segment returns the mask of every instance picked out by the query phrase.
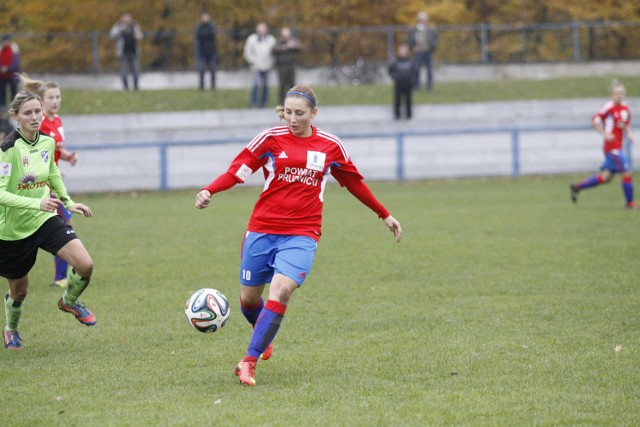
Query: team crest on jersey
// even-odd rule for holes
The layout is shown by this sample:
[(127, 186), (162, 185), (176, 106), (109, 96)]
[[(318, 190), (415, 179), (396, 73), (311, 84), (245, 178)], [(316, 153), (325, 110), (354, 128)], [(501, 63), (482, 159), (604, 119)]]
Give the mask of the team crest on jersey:
[(47, 163), (49, 162), (49, 154), (48, 150), (44, 150), (41, 152), (41, 156), (44, 162)]
[(7, 177), (11, 175), (12, 165), (8, 163), (1, 163), (0, 166), (0, 175), (3, 176), (7, 176)]
[(322, 171), (324, 170), (324, 166), (326, 158), (326, 154), (321, 152), (311, 151), (307, 151), (307, 161), (306, 168), (311, 170)]
[(29, 166), (29, 157), (25, 155), (24, 156), (23, 154), (22, 159), (23, 166)]

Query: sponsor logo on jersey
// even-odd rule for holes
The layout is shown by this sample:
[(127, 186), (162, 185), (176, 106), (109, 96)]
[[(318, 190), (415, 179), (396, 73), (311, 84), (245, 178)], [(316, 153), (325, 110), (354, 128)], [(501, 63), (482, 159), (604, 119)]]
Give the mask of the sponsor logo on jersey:
[(47, 163), (49, 162), (49, 154), (48, 150), (44, 150), (41, 152), (41, 156), (44, 162)]
[(278, 174), (277, 178), (279, 181), (294, 182), (300, 182), (307, 185), (315, 186), (319, 186), (319, 181), (316, 177), (317, 172), (309, 169), (304, 168), (290, 167), (285, 167), (283, 173)]
[(288, 157), (285, 151), (282, 151), (278, 156), (278, 158), (284, 159), (288, 158)]
[(18, 190), (31, 190), (44, 187), (48, 185), (47, 181), (37, 182), (37, 178), (33, 173), (28, 173), (21, 178), (18, 186)]
[(0, 164), (0, 175), (4, 176), (8, 176), (7, 177), (11, 175), (12, 165), (8, 163), (4, 163), (4, 162)]
[(324, 169), (324, 165), (326, 158), (326, 154), (321, 152), (311, 151), (307, 151), (307, 164), (305, 168), (322, 172)]
[(235, 174), (238, 178), (240, 178), (243, 182), (246, 181), (253, 172), (251, 168), (244, 164), (242, 164), (238, 169)]

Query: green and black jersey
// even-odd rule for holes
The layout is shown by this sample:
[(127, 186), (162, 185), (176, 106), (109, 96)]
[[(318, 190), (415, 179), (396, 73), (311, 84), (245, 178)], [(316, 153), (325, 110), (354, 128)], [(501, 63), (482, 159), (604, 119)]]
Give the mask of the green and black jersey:
[(45, 212), (40, 210), (41, 199), (49, 197), (51, 190), (63, 203), (68, 209), (73, 204), (64, 185), (58, 168), (54, 161), (55, 142), (53, 138), (41, 133), (37, 134), (35, 141), (29, 141), (16, 129), (6, 137), (0, 145), (0, 239), (11, 241), (18, 240), (28, 237), (40, 228), (43, 223), (56, 214), (52, 212)]

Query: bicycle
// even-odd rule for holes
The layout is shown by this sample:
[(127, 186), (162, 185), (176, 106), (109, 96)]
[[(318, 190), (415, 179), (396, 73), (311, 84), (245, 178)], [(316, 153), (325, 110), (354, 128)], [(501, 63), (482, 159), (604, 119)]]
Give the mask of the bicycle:
[(322, 72), (319, 77), (320, 81), (332, 86), (337, 86), (346, 84), (350, 84), (356, 86), (364, 84), (376, 84), (382, 79), (377, 64), (369, 63), (362, 58), (358, 58), (355, 64), (351, 65), (334, 64), (331, 68)]

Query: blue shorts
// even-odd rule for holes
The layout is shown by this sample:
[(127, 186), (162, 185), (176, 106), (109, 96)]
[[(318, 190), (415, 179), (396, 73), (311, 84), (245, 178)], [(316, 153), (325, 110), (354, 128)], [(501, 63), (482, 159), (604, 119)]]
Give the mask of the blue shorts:
[(242, 247), (240, 271), (240, 283), (249, 286), (257, 286), (270, 283), (275, 273), (281, 274), (293, 280), (300, 286), (309, 274), (313, 263), (317, 247), (317, 243), (314, 239), (304, 236), (267, 234), (248, 231), (245, 236)]
[(619, 150), (614, 150), (606, 154), (605, 159), (601, 166), (600, 170), (608, 170), (614, 173), (622, 173), (629, 172), (631, 168), (629, 160), (623, 152)]

